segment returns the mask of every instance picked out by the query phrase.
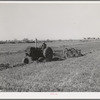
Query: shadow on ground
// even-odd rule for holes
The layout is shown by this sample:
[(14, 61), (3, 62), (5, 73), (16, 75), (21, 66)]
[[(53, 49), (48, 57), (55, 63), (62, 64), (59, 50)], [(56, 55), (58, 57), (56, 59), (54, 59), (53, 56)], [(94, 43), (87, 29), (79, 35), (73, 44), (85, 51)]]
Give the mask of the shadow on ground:
[(61, 61), (66, 59), (63, 58), (55, 57), (51, 60), (54, 61)]

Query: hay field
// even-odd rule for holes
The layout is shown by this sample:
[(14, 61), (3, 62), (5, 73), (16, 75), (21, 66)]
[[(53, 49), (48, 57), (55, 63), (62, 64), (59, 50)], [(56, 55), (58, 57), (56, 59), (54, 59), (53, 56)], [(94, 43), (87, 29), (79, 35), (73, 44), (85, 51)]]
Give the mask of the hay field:
[[(70, 47), (79, 48), (81, 49), (83, 54), (87, 54), (84, 56), (75, 58), (69, 58), (65, 60), (59, 61), (44, 62), (40, 63), (34, 62), (27, 65), (23, 65), (16, 67), (9, 68), (4, 70), (0, 71), (0, 90), (6, 92), (16, 92), (14, 91), (23, 92), (29, 92), (27, 91), (34, 92), (99, 92), (100, 90), (100, 60), (99, 62), (100, 56), (100, 41), (84, 41), (86, 42), (80, 41), (54, 41), (56, 42), (48, 43), (47, 44), (52, 47), (54, 51), (60, 51), (65, 47)], [(10, 45), (12, 44), (8, 44), (0, 46), (1, 55), (0, 53), (0, 63), (9, 63), (12, 67), (14, 64), (18, 64), (21, 63), (22, 59), (24, 56), (24, 51), (27, 46), (32, 45), (34, 46), (34, 44), (16, 44)], [(10, 52), (15, 51), (12, 53)], [(39, 46), (41, 45), (40, 43)], [(4, 51), (5, 49), (5, 53)]]

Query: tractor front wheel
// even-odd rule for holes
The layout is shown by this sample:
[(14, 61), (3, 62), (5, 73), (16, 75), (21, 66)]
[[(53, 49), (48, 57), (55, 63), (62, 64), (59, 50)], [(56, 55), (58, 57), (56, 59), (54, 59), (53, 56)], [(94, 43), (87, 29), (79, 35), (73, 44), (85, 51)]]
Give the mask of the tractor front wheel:
[(24, 65), (25, 64), (28, 64), (29, 62), (29, 58), (27, 57), (26, 56), (23, 60)]

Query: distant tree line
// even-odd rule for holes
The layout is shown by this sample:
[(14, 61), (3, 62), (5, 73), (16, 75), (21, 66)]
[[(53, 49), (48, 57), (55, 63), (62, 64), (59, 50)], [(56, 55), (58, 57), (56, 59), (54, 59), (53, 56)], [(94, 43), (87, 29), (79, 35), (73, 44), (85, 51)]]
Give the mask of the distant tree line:
[(95, 40), (100, 39), (98, 36), (98, 38), (92, 37), (86, 37), (88, 38), (84, 38), (84, 40)]
[[(21, 40), (13, 39), (15, 40), (4, 40), (6, 41), (2, 40), (1, 39), (0, 44), (9, 44), (10, 42), (10, 44), (23, 43), (35, 43), (35, 40), (30, 39), (26, 38), (25, 38)], [(39, 40), (36, 42), (44, 42), (42, 41), (47, 42), (52, 42), (54, 41), (48, 39), (46, 40)]]

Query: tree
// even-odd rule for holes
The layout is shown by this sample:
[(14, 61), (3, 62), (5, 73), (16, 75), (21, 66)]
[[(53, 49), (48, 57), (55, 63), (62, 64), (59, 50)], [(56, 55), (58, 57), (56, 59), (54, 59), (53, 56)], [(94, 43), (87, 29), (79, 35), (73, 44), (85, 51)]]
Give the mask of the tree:
[(22, 41), (26, 43), (30, 41), (29, 40), (28, 38), (24, 38)]

